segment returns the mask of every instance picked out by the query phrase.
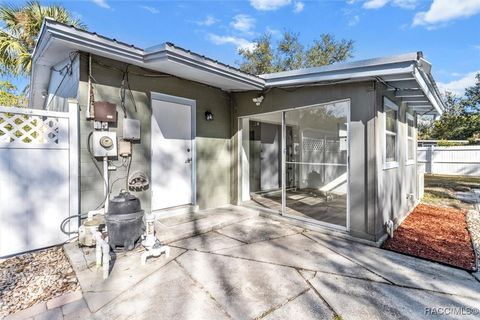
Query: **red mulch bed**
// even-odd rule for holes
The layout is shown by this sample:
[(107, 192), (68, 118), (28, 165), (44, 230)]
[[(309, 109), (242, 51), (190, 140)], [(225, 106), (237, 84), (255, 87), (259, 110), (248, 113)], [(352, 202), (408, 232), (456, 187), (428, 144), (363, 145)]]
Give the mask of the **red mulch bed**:
[(389, 239), (384, 243), (383, 248), (394, 251), (410, 255), (435, 261), (471, 271), (475, 270), (475, 255), (465, 218), (465, 212), (452, 208), (420, 204), (414, 210), (403, 222), (395, 232), (393, 239)]

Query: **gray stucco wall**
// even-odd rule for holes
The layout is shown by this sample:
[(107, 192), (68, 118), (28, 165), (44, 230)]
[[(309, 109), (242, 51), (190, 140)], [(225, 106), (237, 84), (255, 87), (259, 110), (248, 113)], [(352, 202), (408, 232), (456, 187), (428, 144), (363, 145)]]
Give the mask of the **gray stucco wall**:
[[(196, 145), (197, 157), (196, 170), (197, 192), (197, 203), (201, 209), (215, 207), (230, 203), (231, 128), (230, 98), (228, 94), (216, 88), (170, 76), (162, 77), (142, 76), (138, 74), (153, 74), (150, 70), (129, 66), (129, 80), (137, 108), (136, 112), (127, 90), (126, 106), (128, 116), (141, 121), (141, 141), (133, 145), (133, 160), (131, 168), (131, 172), (139, 170), (145, 172), (150, 178), (150, 131), (151, 111), (150, 92), (157, 92), (196, 100)], [(88, 60), (86, 55), (82, 55), (80, 61), (80, 82), (78, 94), (78, 99), (81, 110), (80, 130), (81, 148), (80, 152), (81, 162), (80, 180), (81, 196), (81, 212), (85, 212), (94, 208), (103, 199), (103, 182), (90, 158), (87, 149), (87, 136), (93, 129), (93, 122), (84, 120), (87, 101)], [(122, 122), (123, 114), (120, 105), (120, 90), (123, 72), (126, 68), (126, 64), (98, 57), (93, 57), (92, 73), (95, 80), (95, 101), (106, 101), (117, 104), (118, 117), (119, 121), (116, 127), (109, 130), (117, 130), (117, 136), (122, 137)], [(146, 211), (150, 210), (150, 194), (151, 189), (137, 193), (142, 202), (142, 206)], [(116, 171), (110, 171), (110, 182), (125, 175), (126, 168), (121, 168)], [(215, 118), (213, 122), (206, 122), (204, 114), (207, 110), (211, 111)], [(114, 184), (113, 194), (119, 191), (126, 183), (122, 180)], [(98, 160), (99, 166), (103, 164)]]
[[(265, 94), (265, 98), (260, 107), (256, 106), (251, 100), (258, 95), (258, 92), (234, 93), (234, 107), (232, 116), (235, 120), (232, 125), (233, 134), (237, 134), (238, 128), (237, 117), (282, 110), (346, 99), (350, 99), (351, 103), (350, 126), (350, 233), (355, 236), (371, 240), (375, 240), (375, 183), (376, 164), (375, 159), (375, 118), (376, 114), (374, 82), (363, 82), (359, 83), (339, 84), (325, 86), (315, 86), (299, 88), (295, 90), (272, 89)], [(233, 171), (233, 198), (238, 201), (239, 192), (238, 169)], [(235, 166), (237, 166), (238, 160), (234, 152)], [(235, 148), (237, 148), (237, 140), (234, 140)]]
[[(351, 102), (350, 113), (350, 234), (369, 240), (377, 240), (385, 233), (383, 223), (390, 218), (402, 219), (411, 209), (416, 199), (406, 199), (409, 193), (416, 195), (416, 165), (405, 165), (406, 130), (405, 125), (405, 107), (400, 104), (400, 121), (398, 137), (399, 149), (399, 167), (383, 170), (383, 96), (387, 96), (394, 102), (398, 103), (392, 93), (381, 84), (371, 81), (320, 86), (313, 86), (286, 90), (277, 88), (268, 91), (260, 107), (251, 102), (260, 92), (227, 93), (212, 87), (174, 77), (147, 77), (139, 75), (152, 72), (131, 66), (129, 80), (137, 108), (136, 112), (127, 92), (126, 104), (128, 116), (141, 121), (142, 131), (141, 142), (133, 145), (133, 161), (131, 171), (143, 170), (150, 178), (150, 129), (151, 113), (150, 92), (157, 92), (196, 100), (197, 182), (197, 202), (201, 209), (215, 207), (231, 203), (240, 203), (239, 198), (238, 117), (347, 99)], [(80, 132), (81, 136), (81, 170), (80, 174), (81, 196), (81, 212), (93, 209), (103, 198), (103, 183), (87, 152), (87, 138), (93, 127), (93, 123), (84, 119), (87, 100), (87, 57), (82, 55), (80, 61), (80, 81), (78, 96), (81, 112)], [(93, 73), (95, 80), (95, 101), (110, 101), (120, 106), (120, 89), (124, 64), (94, 56)], [(138, 193), (145, 211), (150, 209), (151, 195), (149, 190)], [(110, 182), (125, 175), (125, 167), (111, 173)], [(208, 110), (213, 112), (215, 119), (211, 122), (205, 121), (204, 113)], [(118, 108), (119, 121), (116, 130), (121, 137), (122, 111)], [(117, 192), (125, 184), (123, 179), (114, 185), (113, 192)]]
[[(378, 183), (377, 186), (377, 202), (376, 237), (378, 238), (384, 234), (384, 224), (388, 219), (402, 221), (411, 210), (417, 201), (418, 194), (416, 189), (417, 179), (417, 164), (407, 164), (406, 154), (407, 136), (406, 111), (413, 115), (413, 111), (409, 110), (394, 95), (394, 91), (388, 90), (382, 83), (377, 83), (376, 94), (376, 104), (378, 123), (377, 137), (376, 138), (378, 147), (376, 150), (378, 163), (377, 168)], [(398, 150), (398, 166), (390, 169), (384, 169), (383, 156), (383, 148), (385, 139), (384, 128), (384, 97), (388, 98), (392, 101), (399, 107), (398, 120), (398, 132), (397, 136)], [(416, 137), (414, 141), (415, 149), (414, 155), (416, 158)], [(407, 197), (411, 194), (414, 197)]]

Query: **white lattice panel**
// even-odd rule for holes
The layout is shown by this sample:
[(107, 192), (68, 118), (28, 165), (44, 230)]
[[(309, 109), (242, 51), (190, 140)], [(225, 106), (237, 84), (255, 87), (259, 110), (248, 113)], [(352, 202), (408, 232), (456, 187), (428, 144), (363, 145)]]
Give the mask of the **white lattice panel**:
[(20, 114), (4, 113), (0, 113), (0, 140), (5, 143), (25, 143), (48, 144), (59, 144), (59, 118)]
[(333, 151), (337, 151), (339, 147), (339, 141), (321, 139), (317, 138), (310, 138), (304, 137), (303, 140), (303, 152), (314, 152)]
[(324, 139), (308, 138), (304, 137), (303, 140), (303, 151), (306, 152), (316, 152), (323, 151), (325, 147)]

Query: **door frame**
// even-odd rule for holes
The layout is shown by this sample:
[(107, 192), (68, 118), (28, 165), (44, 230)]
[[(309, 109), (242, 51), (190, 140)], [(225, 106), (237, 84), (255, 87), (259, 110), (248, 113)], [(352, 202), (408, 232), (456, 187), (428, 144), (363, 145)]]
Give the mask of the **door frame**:
[[(152, 132), (152, 128), (154, 119), (153, 112), (153, 100), (181, 104), (190, 106), (191, 110), (191, 146), (192, 150), (191, 155), (192, 159), (191, 168), (191, 205), (196, 207), (197, 203), (196, 184), (197, 183), (196, 178), (196, 100), (155, 92), (150, 92), (151, 96), (150, 101), (151, 110), (150, 133)], [(153, 156), (152, 147), (152, 142), (153, 137), (151, 134), (150, 141), (150, 173), (152, 173), (152, 160)], [(153, 198), (153, 187), (150, 187), (150, 194), (152, 200)], [(151, 211), (165, 210), (169, 208), (161, 208), (159, 209), (152, 209)]]
[[(238, 177), (238, 201), (240, 204), (250, 201), (250, 195), (247, 195), (249, 200), (247, 198), (244, 194), (244, 179), (243, 174), (245, 164), (243, 163), (244, 159), (242, 158), (243, 146), (243, 138), (244, 130), (242, 122), (246, 119), (260, 115), (276, 113), (282, 113), (281, 120), (282, 133), (281, 134), (282, 143), (285, 143), (285, 112), (300, 109), (308, 108), (325, 105), (344, 102), (348, 102), (347, 123), (347, 185), (346, 208), (346, 225), (345, 227), (313, 219), (314, 218), (307, 218), (290, 215), (285, 212), (285, 172), (286, 168), (285, 159), (285, 148), (282, 147), (281, 158), (281, 173), (282, 177), (281, 181), (282, 205), (280, 212), (271, 209), (263, 208), (261, 209), (265, 211), (270, 211), (274, 214), (279, 214), (286, 218), (303, 221), (314, 225), (318, 225), (342, 231), (350, 232), (350, 190), (350, 172), (351, 122), (351, 101), (351, 98), (342, 99), (319, 103), (296, 107), (284, 108), (274, 111), (247, 115), (238, 117), (238, 128), (237, 155), (238, 163), (237, 167)], [(247, 156), (247, 161), (249, 160)]]

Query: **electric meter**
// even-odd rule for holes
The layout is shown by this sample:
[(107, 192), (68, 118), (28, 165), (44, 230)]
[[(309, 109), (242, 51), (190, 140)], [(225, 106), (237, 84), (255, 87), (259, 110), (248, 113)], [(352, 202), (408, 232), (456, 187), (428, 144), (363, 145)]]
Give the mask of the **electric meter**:
[(92, 141), (93, 155), (96, 157), (117, 157), (117, 143), (116, 132), (104, 131), (94, 131), (92, 137)]

